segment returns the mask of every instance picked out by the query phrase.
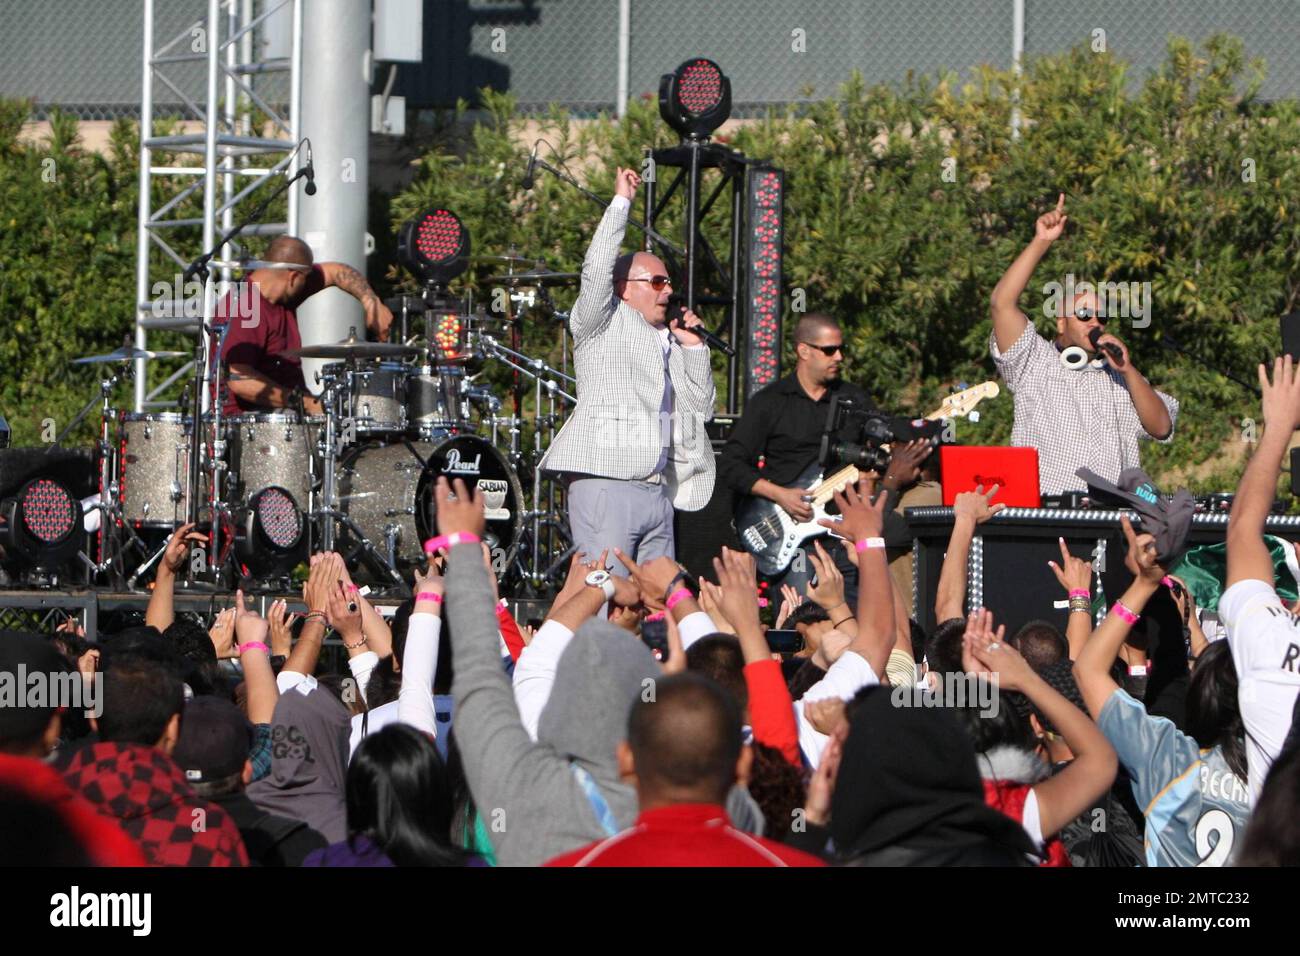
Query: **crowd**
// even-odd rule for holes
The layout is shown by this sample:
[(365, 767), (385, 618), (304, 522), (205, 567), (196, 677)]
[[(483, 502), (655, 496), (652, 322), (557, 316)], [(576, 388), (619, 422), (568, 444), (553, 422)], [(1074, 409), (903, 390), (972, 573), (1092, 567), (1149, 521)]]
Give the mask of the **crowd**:
[[(692, 579), (667, 555), (638, 563), (620, 551), (575, 556), (566, 582), (537, 631), (518, 627), (499, 597), (484, 534), (484, 503), (459, 481), (436, 485), (438, 536), (405, 604), (388, 620), (362, 594), (337, 553), (313, 555), (300, 622), (278, 601), (258, 616), (240, 593), (208, 630), (173, 611), (173, 579), (201, 535), (184, 526), (170, 539), (144, 621), (91, 645), (74, 633), (0, 635), (0, 674), (71, 675), (98, 689), (91, 711), (0, 696), (0, 863), (13, 864), (348, 866), (892, 865), (1151, 866), (1294, 864), (1300, 862), (1300, 735), (1293, 727), (1300, 676), (1300, 622), (1275, 591), (1272, 559), (1262, 533), (1288, 440), (1300, 421), (1300, 376), (1289, 358), (1260, 373), (1266, 426), (1233, 503), (1218, 640), (1203, 634), (1190, 590), (1167, 576), (1155, 538), (1123, 520), (1131, 585), (1094, 628), (1090, 566), (1066, 551), (1053, 567), (1070, 610), (1067, 633), (1036, 620), (1008, 636), (992, 608), (965, 614), (967, 552), (980, 524), (997, 512), (996, 488), (961, 494), (936, 597), (937, 628), (926, 634), (911, 619), (880, 542), (889, 498), (866, 480), (837, 494), (831, 537), (808, 554), (817, 576), (802, 595), (787, 589), (780, 617), (804, 637), (803, 650), (783, 658), (769, 649), (753, 558), (725, 548), (714, 561), (714, 581)], [(1126, 665), (1132, 628), (1152, 601), (1175, 601), (1189, 623), (1187, 680), (1155, 707)], [(332, 628), (348, 653), (346, 676), (317, 673), (323, 641)], [(662, 661), (639, 636), (646, 620), (663, 618), (669, 634)], [(829, 547), (841, 548), (858, 577), (853, 606)], [(599, 574), (617, 561), (627, 575)], [(1038, 605), (1058, 596), (1025, 594)]]

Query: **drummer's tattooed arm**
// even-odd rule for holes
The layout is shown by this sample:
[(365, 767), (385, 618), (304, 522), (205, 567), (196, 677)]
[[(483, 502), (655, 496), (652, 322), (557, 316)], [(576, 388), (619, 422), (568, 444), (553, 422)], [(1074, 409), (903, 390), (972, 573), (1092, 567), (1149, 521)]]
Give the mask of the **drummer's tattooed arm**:
[(251, 366), (237, 363), (229, 365), (227, 385), (233, 394), (247, 403), (258, 406), (274, 408), (295, 407), (297, 403), (296, 397), (291, 389), (277, 383), (272, 379)]
[(332, 262), (321, 262), (320, 266), (325, 279), (325, 285), (338, 288), (348, 293), (361, 302), (365, 311), (367, 328), (381, 341), (386, 340), (393, 318), (391, 312), (380, 300), (364, 276), (358, 271), (344, 263)]

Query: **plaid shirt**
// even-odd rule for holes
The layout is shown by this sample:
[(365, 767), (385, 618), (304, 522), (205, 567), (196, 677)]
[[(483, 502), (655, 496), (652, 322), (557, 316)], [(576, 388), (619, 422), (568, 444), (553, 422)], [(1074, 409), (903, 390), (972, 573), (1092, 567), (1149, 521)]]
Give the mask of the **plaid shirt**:
[[(990, 355), (1015, 399), (1012, 445), (1037, 448), (1039, 455), (1040, 492), (1046, 496), (1086, 488), (1086, 483), (1075, 475), (1078, 469), (1086, 466), (1103, 478), (1116, 482), (1123, 468), (1140, 466), (1139, 439), (1156, 440), (1143, 427), (1122, 376), (1111, 368), (1088, 365), (1075, 371), (1062, 366), (1058, 349), (1038, 333), (1027, 319), (1025, 331), (1005, 354), (999, 351), (994, 333), (990, 335)], [(1176, 425), (1179, 403), (1167, 394), (1156, 391)], [(1169, 442), (1172, 432), (1160, 442)]]
[(272, 737), (270, 724), (255, 724), (254, 728), (253, 743), (250, 751), (249, 758), (253, 771), (251, 783), (261, 780), (270, 774), (272, 765)]

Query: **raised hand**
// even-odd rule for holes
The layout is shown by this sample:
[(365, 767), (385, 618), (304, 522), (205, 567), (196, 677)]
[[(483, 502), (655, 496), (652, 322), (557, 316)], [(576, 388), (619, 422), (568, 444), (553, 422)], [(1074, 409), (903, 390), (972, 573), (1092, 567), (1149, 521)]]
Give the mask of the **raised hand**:
[(887, 469), (880, 483), (887, 490), (900, 490), (914, 485), (920, 476), (922, 463), (931, 455), (933, 447), (927, 439), (915, 439), (904, 444), (895, 446)]
[(309, 574), (303, 586), (303, 599), (309, 611), (323, 611), (327, 609), (330, 591), (339, 583), (332, 564), (324, 553), (311, 555)]
[(236, 612), (235, 608), (228, 608), (218, 613), (209, 631), (209, 636), (213, 644), (217, 659), (233, 658), (239, 656), (235, 646), (235, 632), (234, 628)]
[(1121, 515), (1121, 523), (1128, 545), (1128, 552), (1125, 559), (1126, 567), (1131, 573), (1149, 583), (1159, 584), (1167, 573), (1157, 562), (1157, 555), (1154, 537), (1148, 533), (1137, 535), (1127, 515)]
[(246, 606), (243, 590), (237, 590), (236, 595), (236, 603), (234, 609), (234, 631), (238, 646), (252, 642), (258, 642), (265, 643), (269, 635), (269, 622), (254, 611)]
[(159, 567), (160, 572), (164, 569), (172, 575), (179, 573), (183, 566), (193, 543), (205, 543), (209, 540), (207, 536), (193, 531), (194, 523), (186, 523), (179, 528), (170, 536)]
[(642, 603), (653, 613), (665, 609), (666, 591), (672, 582), (684, 569), (672, 559), (666, 556), (659, 556), (643, 565), (639, 565), (616, 547), (613, 552), (628, 570), (632, 580), (639, 590)]
[(641, 183), (641, 178), (636, 171), (630, 168), (616, 167), (615, 186), (615, 194), (630, 201), (635, 199), (636, 192)]
[(346, 643), (354, 643), (363, 638), (363, 621), (360, 606), (352, 595), (348, 593), (344, 584), (337, 583), (329, 592), (328, 601), (325, 609), (328, 622), (340, 635)]
[(413, 591), (416, 598), (416, 603), (422, 613), (431, 613), (440, 614), (441, 605), (433, 601), (421, 601), (418, 596), (422, 593), (444, 594), (444, 580), (435, 567), (431, 563), (426, 569), (422, 570), (416, 567), (413, 571)]
[(803, 710), (804, 716), (818, 732), (828, 735), (832, 734), (845, 717), (845, 702), (836, 696), (817, 701), (805, 702)]
[(818, 524), (829, 529), (854, 542), (881, 535), (886, 504), (886, 494), (880, 493), (873, 505), (866, 496), (866, 484), (860, 480), (857, 486), (850, 484), (834, 496), (834, 500), (843, 520), (819, 519)]
[(833, 736), (830, 742), (824, 749), (818, 767), (809, 781), (805, 800), (804, 813), (806, 822), (813, 825), (825, 827), (830, 823), (831, 808), (838, 771), (842, 757), (842, 745), (837, 736)]
[[(701, 578), (699, 601), (701, 607), (710, 617), (719, 632), (728, 634), (735, 635), (735, 629), (722, 611), (721, 606), (723, 594), (721, 587)], [(781, 626), (782, 620), (778, 617), (777, 628)], [(784, 602), (781, 610), (785, 611), (786, 606)]]
[(471, 493), (462, 479), (456, 478), (450, 485), (445, 477), (440, 476), (435, 483), (435, 498), (438, 535), (450, 535), (456, 533), (470, 533), (482, 538), (486, 527), (484, 496)]
[(1091, 590), (1092, 564), (1087, 561), (1070, 555), (1063, 537), (1058, 539), (1063, 562), (1059, 565), (1053, 561), (1048, 561), (1049, 565), (1061, 586), (1068, 592), (1074, 590)]
[(1068, 218), (1065, 212), (1065, 194), (1061, 193), (1056, 207), (1038, 218), (1035, 228), (1036, 238), (1049, 242), (1053, 242), (1061, 236)]
[(1300, 425), (1300, 368), (1295, 365), (1291, 356), (1287, 354), (1274, 360), (1271, 382), (1267, 374), (1265, 366), (1261, 364), (1258, 371), (1262, 397), (1262, 411), (1266, 425), (1290, 432)]
[(723, 547), (719, 557), (712, 560), (721, 591), (720, 609), (727, 620), (739, 632), (745, 633), (760, 630), (758, 595), (754, 557), (748, 553)]
[(981, 483), (972, 491), (958, 494), (954, 501), (954, 517), (972, 519), (977, 526), (1006, 508), (1005, 504), (990, 504), (1001, 488), (995, 483), (986, 493)]
[(822, 546), (820, 542), (814, 541), (814, 553), (808, 554), (808, 560), (813, 564), (817, 577), (817, 583), (815, 587), (810, 583), (807, 587), (807, 596), (828, 612), (845, 604), (845, 584), (843, 576), (834, 561)]
[(271, 603), (267, 610), (267, 620), (269, 624), (271, 653), (278, 656), (288, 656), (292, 649), (292, 626), (298, 618), (298, 614), (288, 614), (287, 609), (287, 603), (282, 598)]

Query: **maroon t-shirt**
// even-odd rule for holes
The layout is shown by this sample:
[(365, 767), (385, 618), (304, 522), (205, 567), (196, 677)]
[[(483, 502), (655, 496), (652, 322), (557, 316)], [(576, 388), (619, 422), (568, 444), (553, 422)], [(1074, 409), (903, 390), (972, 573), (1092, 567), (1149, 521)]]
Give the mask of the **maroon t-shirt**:
[(238, 287), (239, 297), (236, 302), (234, 289), (217, 304), (217, 319), (219, 323), (228, 317), (230, 328), (222, 348), (224, 414), (231, 415), (261, 408), (237, 398), (226, 385), (231, 364), (248, 365), (285, 388), (302, 388), (305, 383), (299, 358), (279, 358), (279, 352), (300, 348), (302, 344), (295, 309), (307, 298), (325, 288), (324, 272), (319, 266), (313, 266), (302, 293), (288, 304), (271, 303), (261, 298), (255, 285), (247, 282)]

